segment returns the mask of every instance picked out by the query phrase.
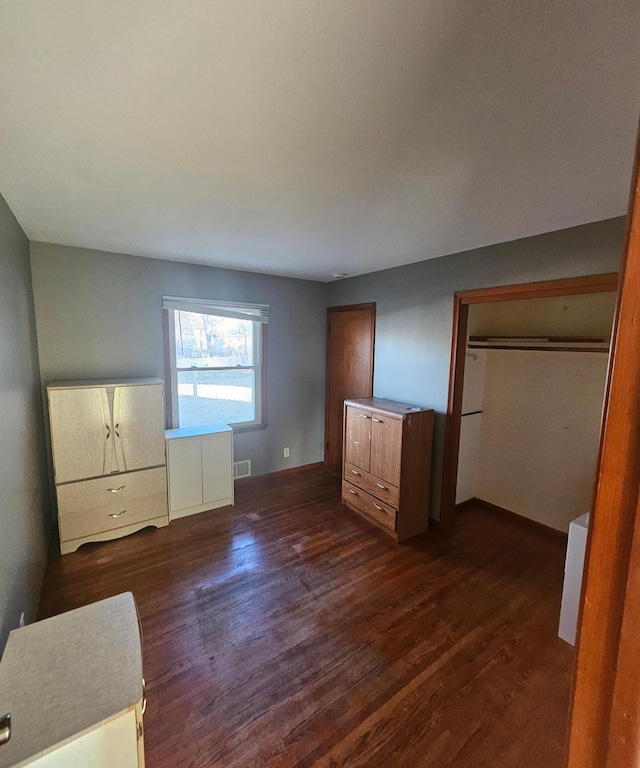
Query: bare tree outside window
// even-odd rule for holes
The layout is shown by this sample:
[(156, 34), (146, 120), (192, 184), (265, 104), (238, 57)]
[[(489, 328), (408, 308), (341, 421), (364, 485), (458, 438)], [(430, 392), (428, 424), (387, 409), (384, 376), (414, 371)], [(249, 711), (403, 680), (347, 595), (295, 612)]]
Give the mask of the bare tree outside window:
[(259, 332), (259, 323), (251, 320), (237, 319), (208, 314), (175, 310), (174, 315), (175, 349), (175, 368), (177, 375), (178, 409), (180, 427), (199, 426), (221, 422), (229, 424), (250, 424), (259, 420), (259, 406), (257, 389), (260, 381), (257, 337)]

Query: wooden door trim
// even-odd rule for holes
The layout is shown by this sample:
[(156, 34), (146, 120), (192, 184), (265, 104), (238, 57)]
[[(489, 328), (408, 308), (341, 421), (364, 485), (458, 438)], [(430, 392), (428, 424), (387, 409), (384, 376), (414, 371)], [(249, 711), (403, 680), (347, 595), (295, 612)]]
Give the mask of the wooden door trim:
[(640, 669), (638, 664), (640, 619), (640, 518), (638, 514), (640, 474), (640, 325), (638, 318), (640, 303), (640, 190), (638, 166), (640, 159), (640, 136), (639, 132), (631, 189), (605, 400), (605, 408), (591, 523), (589, 528), (579, 624), (576, 663), (569, 734), (568, 768), (626, 768), (640, 764)]
[(454, 294), (464, 303), (469, 304), (537, 298), (616, 291), (618, 287), (618, 272), (614, 272), (528, 283), (459, 291)]
[(371, 341), (369, 353), (371, 376), (369, 391), (367, 395), (363, 395), (363, 397), (373, 397), (373, 391), (375, 350), (376, 310), (376, 302), (367, 302), (365, 303), (327, 307), (326, 312), (325, 339), (325, 414), (323, 459), (326, 466), (328, 459), (328, 443), (330, 412), (329, 414), (330, 392), (330, 379), (328, 375), (329, 367), (329, 334), (331, 314), (334, 313), (358, 310), (369, 310), (371, 313)]
[(372, 309), (375, 315), (376, 306), (376, 302), (369, 302), (365, 303), (349, 305), (344, 305), (329, 307), (327, 309), (327, 313), (332, 312), (340, 312), (357, 310)]
[(440, 512), (440, 527), (447, 532), (453, 531), (455, 524), (455, 505), (462, 406), (463, 383), (469, 306), (473, 304), (562, 296), (616, 291), (618, 286), (618, 273), (606, 273), (571, 278), (460, 291), (454, 293), (449, 386), (445, 430)]

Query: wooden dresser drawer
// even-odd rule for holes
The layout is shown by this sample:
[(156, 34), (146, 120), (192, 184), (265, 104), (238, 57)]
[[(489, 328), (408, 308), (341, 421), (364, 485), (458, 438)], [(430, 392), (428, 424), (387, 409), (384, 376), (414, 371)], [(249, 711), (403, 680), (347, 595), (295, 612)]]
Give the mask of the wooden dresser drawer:
[(107, 477), (58, 486), (57, 490), (60, 533), (61, 541), (80, 538), (159, 517), (168, 515), (166, 472), (164, 467), (114, 475)]
[(351, 505), (375, 520), (394, 531), (396, 527), (396, 510), (390, 506), (383, 503), (349, 482), (343, 481), (342, 486), (342, 497), (343, 501)]
[(357, 486), (372, 495), (392, 506), (397, 508), (399, 501), (399, 491), (398, 487), (391, 485), (368, 473), (358, 467), (345, 462), (344, 469), (345, 477), (345, 481)]

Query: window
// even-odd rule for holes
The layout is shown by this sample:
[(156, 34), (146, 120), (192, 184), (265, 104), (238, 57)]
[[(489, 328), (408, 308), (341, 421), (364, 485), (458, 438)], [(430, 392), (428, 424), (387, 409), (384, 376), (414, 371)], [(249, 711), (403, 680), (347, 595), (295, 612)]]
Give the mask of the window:
[(196, 427), (221, 422), (237, 427), (259, 427), (264, 425), (265, 419), (263, 397), (265, 331), (268, 320), (268, 307), (264, 305), (252, 305), (172, 297), (163, 297), (163, 308), (167, 313), (165, 348), (169, 351), (169, 371), (172, 422), (174, 427)]

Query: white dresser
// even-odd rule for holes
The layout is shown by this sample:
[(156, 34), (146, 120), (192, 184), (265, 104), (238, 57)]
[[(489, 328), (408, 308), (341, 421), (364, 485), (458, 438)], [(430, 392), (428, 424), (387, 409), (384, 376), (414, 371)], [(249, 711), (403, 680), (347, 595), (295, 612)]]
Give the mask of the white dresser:
[(225, 424), (215, 424), (205, 427), (183, 428), (166, 430), (170, 519), (174, 519), (214, 509), (234, 503), (233, 461), (233, 430)]
[(166, 468), (164, 433), (164, 401), (163, 382), (158, 379), (119, 379), (57, 382), (49, 383), (47, 390), (53, 463), (57, 498), (61, 553), (65, 554), (74, 551), (83, 543), (118, 538), (150, 525), (160, 527), (168, 524)]
[(0, 709), (11, 714), (11, 734), (8, 742), (0, 747), (0, 768), (31, 766), (37, 768), (144, 768), (143, 715), (145, 707), (141, 641), (136, 607), (132, 593), (124, 593), (11, 632), (0, 665)]

